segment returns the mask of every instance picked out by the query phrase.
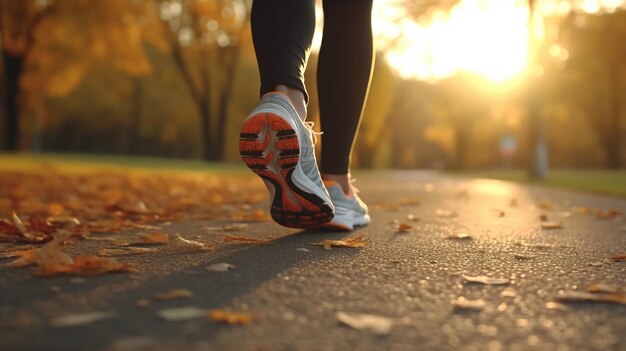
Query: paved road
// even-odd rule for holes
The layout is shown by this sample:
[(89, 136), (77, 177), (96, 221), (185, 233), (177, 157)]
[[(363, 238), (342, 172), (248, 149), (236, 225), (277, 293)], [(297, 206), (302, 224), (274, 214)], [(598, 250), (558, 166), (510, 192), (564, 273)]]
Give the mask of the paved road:
[[(119, 259), (136, 263), (140, 272), (102, 276), (79, 282), (69, 277), (49, 279), (32, 278), (30, 270), (0, 269), (1, 305), (0, 349), (120, 350), (133, 349), (157, 350), (178, 349), (201, 350), (615, 350), (626, 350), (626, 306), (584, 302), (549, 309), (544, 304), (553, 301), (559, 290), (585, 289), (589, 284), (603, 282), (626, 287), (626, 263), (605, 261), (611, 254), (626, 251), (626, 221), (622, 216), (607, 221), (573, 211), (572, 207), (626, 210), (626, 200), (560, 190), (549, 190), (495, 181), (453, 178), (426, 172), (384, 172), (361, 174), (357, 183), (371, 208), (373, 224), (348, 235), (366, 237), (371, 243), (364, 249), (334, 249), (327, 251), (308, 244), (331, 238), (342, 238), (345, 234), (306, 232), (279, 227), (271, 223), (253, 224), (243, 231), (228, 234), (277, 237), (269, 245), (227, 246), (211, 252), (125, 256)], [(252, 312), (256, 320), (245, 326), (222, 325), (204, 318), (171, 323), (157, 318), (157, 310), (185, 306)], [(379, 335), (367, 330), (356, 330), (338, 323), (336, 312), (377, 315), (392, 318), (394, 325), (389, 335)], [(115, 311), (118, 317), (79, 327), (52, 328), (48, 322), (59, 315), (93, 311)], [(216, 222), (172, 223), (166, 231), (189, 237), (199, 235), (202, 241), (220, 241), (226, 233), (202, 229), (221, 224)], [(145, 308), (136, 307), (136, 301), (173, 288), (184, 288), (194, 292), (191, 298), (156, 302)], [(509, 278), (510, 284), (502, 286), (467, 284), (460, 274)], [(457, 310), (450, 302), (460, 297), (485, 300), (485, 307), (479, 311)], [(540, 214), (564, 223), (564, 229), (545, 230), (540, 227)], [(219, 261), (237, 266), (229, 272), (210, 272), (204, 268)], [(395, 234), (394, 219), (414, 225), (414, 232)], [(99, 242), (79, 243), (71, 249), (93, 253)], [(471, 235), (473, 240), (449, 240), (446, 236), (463, 232)], [(418, 222), (409, 222), (408, 214), (421, 218)], [(305, 246), (310, 252), (295, 250)]]

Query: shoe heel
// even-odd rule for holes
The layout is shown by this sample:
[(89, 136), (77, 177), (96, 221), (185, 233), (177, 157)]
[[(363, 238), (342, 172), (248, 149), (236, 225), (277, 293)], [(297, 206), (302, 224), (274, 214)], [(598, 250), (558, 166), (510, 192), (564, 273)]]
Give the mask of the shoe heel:
[(290, 124), (281, 116), (271, 113), (259, 113), (248, 118), (241, 129), (239, 144), (239, 150), (241, 158), (250, 169), (274, 188), (274, 196), (272, 200), (271, 217), (278, 223), (284, 226), (298, 228), (306, 228), (314, 226), (330, 221), (333, 216), (333, 211), (322, 199), (299, 188), (294, 184), (292, 176), (300, 158), (300, 150), (298, 137), (296, 132)]

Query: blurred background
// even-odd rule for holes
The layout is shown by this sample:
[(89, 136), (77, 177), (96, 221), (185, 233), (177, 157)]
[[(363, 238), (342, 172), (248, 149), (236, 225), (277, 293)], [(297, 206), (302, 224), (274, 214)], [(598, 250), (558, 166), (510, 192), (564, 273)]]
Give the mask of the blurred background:
[[(621, 0), (375, 0), (373, 18), (377, 57), (370, 94), (354, 155), (354, 164), (362, 168), (523, 169), (540, 177), (550, 168), (620, 168), (626, 164), (625, 120), (626, 74), (626, 7)], [(1, 148), (8, 151), (97, 153), (229, 161), (239, 160), (237, 145), (240, 125), (257, 100), (259, 82), (249, 26), (251, 0), (0, 0), (0, 38)], [(318, 120), (315, 73), (323, 19), (318, 10), (318, 30), (307, 73), (307, 83), (312, 96), (309, 119)]]

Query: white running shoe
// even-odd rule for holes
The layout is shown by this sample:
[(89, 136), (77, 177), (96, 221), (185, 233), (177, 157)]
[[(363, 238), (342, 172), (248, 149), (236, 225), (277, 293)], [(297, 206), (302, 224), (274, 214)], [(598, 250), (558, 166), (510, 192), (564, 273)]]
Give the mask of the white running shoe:
[(348, 196), (344, 192), (341, 186), (337, 182), (325, 180), (324, 183), (330, 195), (333, 204), (335, 208), (335, 214), (333, 219), (329, 222), (323, 225), (324, 228), (335, 229), (350, 231), (359, 226), (364, 226), (370, 223), (371, 219), (368, 213), (368, 206), (358, 197), (358, 190), (354, 187), (352, 187), (352, 194)]
[(271, 197), (271, 216), (278, 223), (284, 226), (298, 228), (306, 228), (318, 226), (333, 219), (334, 208), (329, 195), (322, 181), (315, 158), (312, 122), (303, 122), (299, 117), (289, 98), (283, 93), (270, 93), (263, 96), (256, 107), (248, 116), (241, 129), (239, 145), (240, 154), (243, 160), (250, 169), (263, 179)]

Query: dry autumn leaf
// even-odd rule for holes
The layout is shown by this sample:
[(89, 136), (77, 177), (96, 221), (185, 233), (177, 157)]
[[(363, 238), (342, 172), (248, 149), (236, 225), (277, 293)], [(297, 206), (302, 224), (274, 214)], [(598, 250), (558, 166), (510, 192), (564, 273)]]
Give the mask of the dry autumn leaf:
[(613, 294), (622, 292), (626, 290), (623, 287), (615, 285), (602, 283), (597, 283), (591, 285), (587, 287), (587, 291), (591, 293), (609, 293)]
[(348, 238), (340, 240), (324, 240), (324, 242), (311, 244), (317, 246), (323, 246), (324, 250), (329, 250), (333, 247), (361, 248), (366, 247), (368, 243), (367, 239), (365, 239), (361, 236), (353, 238)]
[(563, 228), (563, 226), (562, 222), (547, 222), (547, 221), (541, 223), (541, 228), (544, 229), (559, 229)]
[(611, 260), (616, 261), (625, 261), (626, 259), (626, 253), (617, 253), (610, 256), (610, 258)]
[(343, 312), (337, 312), (336, 317), (340, 322), (357, 330), (367, 330), (379, 335), (389, 335), (393, 326), (393, 320), (387, 317), (368, 314), (350, 314)]
[(475, 276), (461, 275), (467, 282), (472, 283), (478, 283), (488, 285), (502, 285), (509, 284), (511, 280), (504, 278), (497, 278), (485, 276)]
[(620, 304), (626, 304), (626, 294), (615, 294), (599, 293), (595, 293), (576, 291), (560, 291), (556, 298), (558, 301), (565, 302), (600, 302)]
[(47, 277), (62, 274), (72, 274), (93, 276), (107, 273), (128, 272), (132, 271), (132, 265), (129, 263), (125, 263), (119, 262), (113, 259), (93, 256), (77, 256), (72, 264), (46, 263), (39, 263), (39, 268), (36, 274), (40, 276), (45, 276)]
[(485, 301), (481, 299), (475, 300), (470, 300), (462, 296), (450, 302), (455, 309), (460, 310), (472, 310), (479, 311), (483, 309), (486, 305)]
[(117, 313), (112, 311), (99, 311), (95, 312), (91, 312), (78, 314), (71, 314), (55, 318), (50, 321), (50, 325), (53, 327), (68, 327), (81, 326), (93, 323), (99, 321), (114, 318), (117, 316)]
[(169, 239), (168, 234), (164, 233), (150, 233), (148, 234), (143, 234), (139, 235), (139, 241), (133, 244), (164, 244), (168, 243)]
[(397, 227), (397, 233), (406, 233), (411, 232), (414, 228), (413, 226), (408, 224), (402, 223), (400, 223)]
[(252, 314), (241, 312), (230, 312), (219, 309), (214, 309), (210, 311), (209, 316), (211, 320), (232, 325), (243, 325), (250, 324), (253, 320)]
[(193, 294), (192, 292), (186, 289), (173, 289), (171, 290), (166, 292), (158, 293), (154, 295), (154, 298), (160, 300), (171, 300), (175, 299), (188, 298), (192, 296)]
[(272, 239), (268, 238), (264, 239), (255, 238), (242, 236), (234, 236), (228, 235), (224, 237), (224, 242), (232, 242), (244, 244), (265, 244), (272, 240)]
[(205, 248), (205, 244), (200, 242), (186, 239), (182, 237), (178, 234), (171, 234), (169, 237), (169, 245), (175, 247), (180, 248), (199, 249), (203, 249)]
[(448, 239), (453, 240), (471, 240), (472, 238), (469, 234), (465, 233), (455, 233), (457, 234), (452, 234), (447, 237)]
[(173, 308), (165, 309), (158, 311), (157, 315), (161, 318), (167, 321), (181, 321), (200, 318), (207, 316), (207, 310), (196, 307), (181, 307), (177, 308)]

